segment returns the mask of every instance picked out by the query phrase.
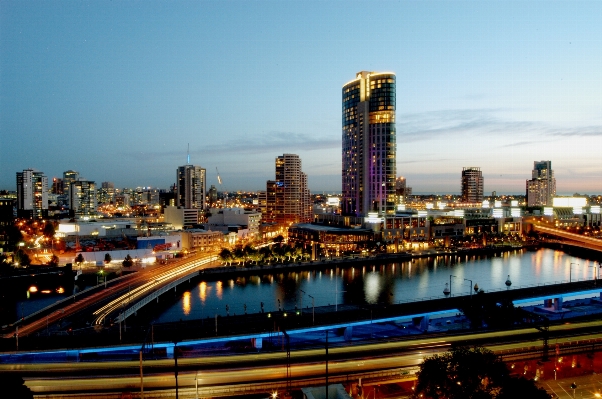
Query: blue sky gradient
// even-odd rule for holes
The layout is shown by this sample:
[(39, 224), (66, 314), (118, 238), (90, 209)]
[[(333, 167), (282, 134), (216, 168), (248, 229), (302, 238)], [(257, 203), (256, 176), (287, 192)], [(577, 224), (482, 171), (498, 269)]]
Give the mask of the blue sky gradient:
[(89, 180), (114, 182), (117, 187), (151, 186), (165, 188), (174, 183), (177, 166), (185, 164), (188, 142), (192, 163), (207, 168), (208, 183), (217, 185), (216, 166), (220, 170), (224, 191), (265, 189), (265, 181), (274, 178), (274, 158), (284, 153), (300, 154), (312, 192), (340, 192), (341, 154), (341, 87), (361, 70), (392, 71), (397, 74), (397, 170), (417, 192), (459, 192), (462, 166), (479, 166), (483, 172), (486, 192), (522, 193), (535, 160), (552, 160), (559, 193), (602, 193), (602, 1), (275, 1), (117, 1), (26, 1), (0, 2), (0, 189), (15, 190), (15, 172), (28, 168), (43, 170), (48, 177), (61, 176), (64, 170), (73, 169)]

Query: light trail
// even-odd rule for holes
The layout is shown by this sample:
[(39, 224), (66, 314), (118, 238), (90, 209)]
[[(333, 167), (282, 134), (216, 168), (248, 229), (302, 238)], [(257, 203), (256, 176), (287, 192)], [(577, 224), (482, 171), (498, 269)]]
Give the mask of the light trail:
[(94, 324), (99, 325), (103, 324), (107, 316), (121, 308), (128, 305), (149, 294), (158, 287), (166, 283), (179, 277), (187, 275), (199, 267), (212, 262), (216, 259), (214, 255), (208, 255), (207, 257), (189, 262), (168, 271), (162, 273), (155, 277), (150, 281), (113, 300), (99, 309), (92, 313), (96, 317)]

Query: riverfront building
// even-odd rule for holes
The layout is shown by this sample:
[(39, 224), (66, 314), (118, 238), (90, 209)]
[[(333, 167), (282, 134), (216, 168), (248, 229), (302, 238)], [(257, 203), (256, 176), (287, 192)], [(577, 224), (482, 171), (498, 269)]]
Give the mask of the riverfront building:
[(477, 167), (465, 167), (462, 171), (461, 185), (462, 199), (463, 203), (482, 203), (483, 199), (484, 184), (481, 170)]
[(526, 181), (526, 186), (527, 206), (531, 207), (544, 206), (551, 206), (553, 199), (556, 194), (556, 181), (554, 177), (554, 173), (551, 167), (551, 161), (534, 161), (534, 167), (532, 171), (532, 179)]
[(263, 193), (259, 193), (259, 204), (263, 215), (262, 219), (267, 223), (276, 223), (289, 225), (295, 223), (299, 223), (310, 222), (312, 218), (311, 195), (307, 185), (307, 175), (301, 171), (301, 161), (298, 155), (292, 154), (284, 154), (275, 158), (275, 180), (268, 181), (266, 184), (266, 191)]
[(395, 74), (388, 72), (371, 72), (363, 71), (356, 74), (356, 78), (343, 86), (342, 91), (342, 197), (341, 206), (343, 215), (367, 216), (369, 212), (377, 212), (381, 216), (394, 214), (396, 198), (395, 182), (396, 176), (396, 137), (395, 123), (396, 95)]

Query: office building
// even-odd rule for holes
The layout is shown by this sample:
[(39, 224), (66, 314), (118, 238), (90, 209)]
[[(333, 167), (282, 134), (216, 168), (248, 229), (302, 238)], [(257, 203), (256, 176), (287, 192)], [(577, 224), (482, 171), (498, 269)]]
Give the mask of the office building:
[(102, 182), (101, 187), (98, 191), (98, 204), (108, 204), (114, 202), (115, 190), (114, 183), (110, 182)]
[(218, 197), (217, 188), (213, 185), (211, 185), (208, 194), (208, 201), (210, 205), (210, 207), (215, 207), (217, 203)]
[(70, 184), (69, 193), (70, 213), (70, 217), (81, 218), (88, 218), (95, 215), (97, 206), (96, 186), (94, 181), (89, 181), (81, 178)]
[(307, 175), (301, 171), (301, 161), (298, 155), (292, 154), (284, 154), (275, 159), (275, 180), (271, 180), (266, 183), (266, 194), (261, 193), (259, 203), (262, 210), (263, 220), (267, 223), (276, 223), (287, 224), (308, 222), (312, 220), (311, 196), (307, 184)]
[(42, 219), (48, 217), (48, 178), (41, 172), (31, 169), (27, 169), (16, 173), (17, 191), (17, 216), (22, 218), (33, 219)]
[(553, 197), (556, 195), (556, 182), (553, 171), (551, 167), (551, 161), (534, 161), (534, 167), (532, 171), (532, 179), (526, 181), (526, 186), (527, 206), (531, 207), (544, 206), (551, 206)]
[(395, 214), (396, 192), (395, 188), (396, 170), (395, 98), (395, 74), (388, 72), (361, 72), (357, 73), (356, 78), (342, 87), (342, 198), (341, 205), (343, 215), (367, 216), (368, 212), (377, 212), (381, 215)]
[(484, 192), (484, 182), (481, 170), (477, 167), (464, 167), (462, 171), (461, 188), (462, 202), (467, 203), (482, 203)]
[(70, 199), (70, 192), (69, 192), (71, 184), (75, 181), (79, 180), (80, 176), (79, 177), (79, 172), (72, 170), (67, 171), (63, 172), (63, 180), (62, 178), (63, 186), (63, 193), (64, 198), (61, 198), (59, 201), (69, 208), (71, 208)]
[(200, 166), (188, 165), (178, 167), (177, 172), (176, 206), (186, 209), (195, 209), (202, 210), (206, 209), (206, 170)]

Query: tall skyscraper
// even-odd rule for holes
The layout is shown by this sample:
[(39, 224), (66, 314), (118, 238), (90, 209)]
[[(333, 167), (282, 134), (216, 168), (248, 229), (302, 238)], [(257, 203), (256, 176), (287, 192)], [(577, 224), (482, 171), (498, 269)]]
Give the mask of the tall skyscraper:
[(70, 192), (69, 192), (71, 184), (75, 181), (79, 180), (80, 176), (79, 177), (79, 172), (72, 170), (67, 171), (63, 172), (63, 195), (65, 196), (65, 200), (60, 202), (64, 202), (67, 207), (71, 208), (70, 199)]
[(269, 223), (275, 222), (285, 224), (310, 222), (312, 218), (311, 199), (310, 192), (307, 186), (307, 175), (301, 171), (301, 161), (298, 155), (292, 154), (284, 154), (276, 158), (275, 163), (275, 180), (267, 182), (266, 186), (265, 201), (265, 207), (262, 206), (263, 220)]
[(48, 214), (48, 178), (41, 172), (31, 169), (27, 169), (16, 173), (17, 193), (17, 216), (22, 218), (37, 219), (47, 218)]
[(176, 206), (182, 207), (186, 209), (197, 209), (202, 210), (206, 209), (206, 170), (200, 166), (188, 165), (178, 167), (177, 172), (177, 179)]
[(556, 182), (553, 171), (551, 167), (551, 161), (534, 161), (534, 167), (532, 171), (532, 179), (526, 181), (526, 187), (527, 205), (532, 207), (552, 205), (553, 198), (556, 194)]
[(483, 201), (484, 189), (484, 183), (481, 170), (477, 167), (463, 167), (461, 182), (462, 201), (465, 203), (480, 203)]
[(70, 184), (69, 192), (70, 216), (77, 218), (86, 218), (95, 215), (97, 206), (96, 186), (94, 181), (90, 181), (80, 178)]
[(368, 212), (377, 212), (382, 215), (395, 213), (396, 193), (395, 186), (396, 170), (395, 102), (396, 102), (395, 74), (388, 72), (369, 72), (363, 71), (356, 74), (356, 78), (343, 86), (342, 91), (342, 197), (341, 206), (343, 215), (366, 216)]

